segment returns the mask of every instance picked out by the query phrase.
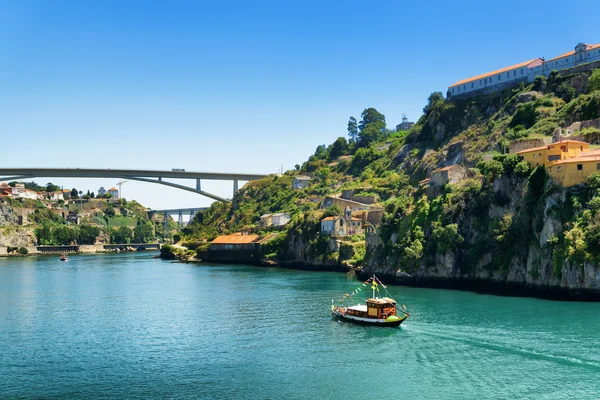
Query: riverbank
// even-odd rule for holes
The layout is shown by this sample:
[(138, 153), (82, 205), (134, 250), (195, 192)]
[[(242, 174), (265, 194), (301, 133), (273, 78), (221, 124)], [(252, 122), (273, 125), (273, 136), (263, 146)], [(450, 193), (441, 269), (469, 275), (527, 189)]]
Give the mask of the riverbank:
[(239, 256), (239, 252), (235, 252), (235, 257), (224, 258), (222, 254), (218, 257), (207, 257), (199, 260), (193, 257), (176, 259), (184, 263), (213, 264), (242, 264), (260, 267), (273, 267), (297, 270), (327, 272), (353, 273), (360, 280), (364, 280), (375, 273), (382, 282), (386, 284), (419, 288), (442, 289), (462, 291), (502, 296), (534, 298), (561, 301), (575, 301), (600, 302), (600, 290), (580, 288), (567, 288), (551, 286), (539, 286), (528, 284), (522, 284), (491, 279), (439, 278), (412, 277), (407, 275), (401, 276), (391, 274), (383, 270), (371, 270), (367, 271), (361, 268), (353, 268), (347, 265), (332, 263), (314, 264), (291, 262), (277, 262), (273, 260), (261, 259), (257, 257), (245, 258)]
[(123, 252), (144, 251), (149, 250), (160, 251), (160, 244), (154, 243), (152, 244), (107, 244), (85, 245), (55, 246), (28, 246), (18, 247), (0, 246), (0, 257), (18, 257), (34, 255), (59, 254), (65, 253), (72, 254), (91, 254), (100, 253)]

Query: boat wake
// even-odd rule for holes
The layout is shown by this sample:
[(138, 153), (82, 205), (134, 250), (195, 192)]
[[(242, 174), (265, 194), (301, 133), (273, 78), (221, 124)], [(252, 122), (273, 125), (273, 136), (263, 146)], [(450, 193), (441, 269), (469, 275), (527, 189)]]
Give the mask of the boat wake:
[(499, 342), (494, 342), (478, 338), (461, 335), (450, 335), (436, 332), (424, 329), (415, 328), (413, 326), (404, 328), (407, 331), (436, 337), (440, 339), (452, 341), (459, 343), (481, 348), (508, 353), (525, 357), (553, 362), (565, 365), (577, 366), (596, 370), (600, 370), (600, 361), (581, 358), (570, 355), (552, 354)]

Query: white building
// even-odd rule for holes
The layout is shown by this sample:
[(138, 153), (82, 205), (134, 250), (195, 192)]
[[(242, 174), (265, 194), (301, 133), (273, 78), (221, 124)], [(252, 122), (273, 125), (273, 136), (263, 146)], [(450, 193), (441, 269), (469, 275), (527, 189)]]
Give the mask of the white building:
[(278, 213), (272, 215), (272, 226), (284, 226), (289, 222), (291, 218), (289, 214), (287, 213)]
[(450, 97), (489, 88), (496, 87), (500, 89), (507, 84), (511, 84), (522, 81), (525, 82), (529, 81), (530, 69), (535, 68), (542, 65), (544, 61), (540, 58), (536, 58), (528, 61), (476, 76), (459, 81), (448, 87), (448, 93)]
[(469, 78), (459, 81), (448, 87), (448, 97), (462, 95), (486, 89), (489, 91), (499, 90), (507, 86), (521, 82), (533, 82), (536, 76), (542, 75), (548, 76), (552, 70), (560, 70), (591, 62), (600, 61), (600, 44), (592, 45), (579, 43), (574, 50), (561, 55), (546, 61), (542, 58), (537, 58), (497, 70)]
[(17, 195), (14, 195), (14, 197), (26, 199), (37, 200), (43, 197), (39, 193), (32, 190), (19, 188), (18, 193)]
[(107, 191), (109, 192), (107, 193), (111, 195), (113, 199), (119, 199), (119, 193), (118, 189), (112, 187)]
[(277, 213), (275, 214), (266, 214), (260, 217), (260, 220), (259, 224), (264, 227), (278, 227), (287, 225), (291, 218), (290, 214), (286, 213)]
[(98, 195), (99, 197), (105, 195), (107, 191), (106, 190), (102, 185), (98, 190)]
[(64, 200), (63, 194), (62, 191), (56, 191), (54, 192), (47, 192), (46, 194), (46, 198), (48, 198), (53, 201)]
[(293, 189), (301, 189), (307, 187), (311, 179), (310, 177), (306, 176), (295, 176), (293, 180)]

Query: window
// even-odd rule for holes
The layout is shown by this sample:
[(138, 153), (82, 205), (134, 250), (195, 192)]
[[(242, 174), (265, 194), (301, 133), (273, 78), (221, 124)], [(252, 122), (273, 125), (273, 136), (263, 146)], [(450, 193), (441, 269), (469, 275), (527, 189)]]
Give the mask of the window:
[(600, 163), (597, 163), (597, 170), (600, 170)]
[(525, 74), (524, 73), (523, 68), (521, 68), (520, 71), (521, 71), (521, 75)]
[(534, 160), (536, 158), (536, 154), (534, 152), (533, 156)]
[(516, 77), (516, 70), (513, 70), (513, 76)]
[(583, 151), (583, 146), (580, 146), (580, 151)]
[(474, 88), (474, 82), (471, 82), (471, 88)]
[(538, 153), (538, 157), (541, 158), (542, 158), (542, 153)]
[(581, 164), (577, 164), (577, 170), (579, 171), (583, 170), (583, 165)]
[(561, 150), (562, 152), (566, 152), (567, 150), (566, 151), (566, 147), (564, 144), (562, 147), (561, 145)]
[(498, 81), (502, 80), (501, 79), (501, 75), (498, 75)]
[(452, 91), (453, 94), (455, 92), (455, 88), (453, 86)]
[(548, 161), (556, 161), (561, 159), (561, 156), (559, 155), (549, 155), (548, 157)]
[(510, 78), (510, 72), (507, 72), (507, 78)]
[(561, 172), (562, 170), (562, 166), (558, 166), (557, 169), (558, 172)]

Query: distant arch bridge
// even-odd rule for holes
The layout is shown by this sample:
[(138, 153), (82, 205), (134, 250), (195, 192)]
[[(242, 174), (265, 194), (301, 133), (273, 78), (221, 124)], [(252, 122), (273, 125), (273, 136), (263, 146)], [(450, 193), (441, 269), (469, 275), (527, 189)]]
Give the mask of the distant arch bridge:
[[(221, 180), (233, 182), (233, 194), (235, 194), (239, 188), (239, 181), (251, 181), (265, 177), (268, 174), (228, 173), (200, 172), (187, 172), (183, 170), (173, 170), (169, 171), (161, 170), (144, 170), (110, 169), (56, 168), (0, 168), (0, 179), (4, 181), (19, 180), (42, 177), (57, 178), (117, 178), (159, 184), (196, 193), (221, 202), (228, 202), (231, 200), (206, 192), (201, 189), (201, 180)], [(190, 180), (196, 184), (193, 187), (177, 184), (162, 179), (185, 179)]]
[(164, 227), (166, 231), (168, 228), (168, 217), (174, 215), (178, 215), (178, 226), (180, 230), (184, 227), (183, 216), (188, 214), (189, 218), (188, 223), (191, 221), (197, 212), (208, 209), (208, 207), (201, 207), (199, 208), (187, 208), (175, 209), (153, 210), (148, 210), (148, 215), (150, 219), (154, 214), (164, 215)]

